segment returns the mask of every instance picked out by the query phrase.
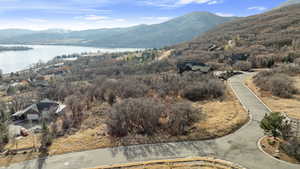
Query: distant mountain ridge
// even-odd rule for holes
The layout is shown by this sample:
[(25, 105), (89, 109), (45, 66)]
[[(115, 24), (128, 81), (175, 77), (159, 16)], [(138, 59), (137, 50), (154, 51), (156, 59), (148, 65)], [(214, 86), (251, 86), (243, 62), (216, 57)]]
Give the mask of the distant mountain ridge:
[(220, 24), (236, 19), (238, 17), (223, 17), (207, 12), (194, 12), (189, 14), (175, 18), (163, 23), (150, 25), (141, 25), (125, 28), (99, 29), (79, 31), (48, 30), (44, 31), (16, 30), (0, 30), (0, 43), (29, 44), (45, 44), (68, 45), (79, 45), (103, 47), (113, 47), (120, 48), (124, 47), (141, 48), (158, 48), (175, 44), (190, 40), (215, 27)]

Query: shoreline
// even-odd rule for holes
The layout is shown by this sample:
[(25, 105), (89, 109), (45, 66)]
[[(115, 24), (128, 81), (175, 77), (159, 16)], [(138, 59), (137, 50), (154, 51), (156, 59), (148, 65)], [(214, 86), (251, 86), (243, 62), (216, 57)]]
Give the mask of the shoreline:
[[(50, 45), (40, 44), (36, 45), (22, 44), (0, 44), (0, 48), (1, 50), (1, 46), (6, 47), (15, 47), (19, 45), (24, 45), (23, 47), (33, 48), (30, 50), (34, 51), (35, 50), (35, 46), (40, 46), (41, 48), (49, 46), (53, 48), (57, 47), (61, 48), (66, 47), (66, 48), (70, 47), (71, 49), (68, 50), (59, 54), (54, 54), (51, 58), (43, 62), (47, 62), (52, 60), (56, 58), (57, 56), (68, 55), (78, 54), (81, 57), (88, 55), (96, 54), (115, 53), (130, 52), (144, 50), (146, 49), (138, 48), (104, 48), (94, 47), (84, 46), (64, 45)], [(12, 71), (5, 71), (10, 69), (6, 69), (4, 63), (4, 66), (0, 68), (3, 72), (3, 76), (7, 77), (8, 76), (12, 73), (20, 73), (25, 72), (31, 69), (29, 66), (33, 64), (38, 63), (38, 61), (36, 61), (32, 63), (27, 65), (27, 67), (19, 69), (16, 69)], [(19, 50), (14, 50), (16, 51), (3, 51), (3, 53), (0, 50), (0, 55), (4, 53), (7, 52), (23, 52)], [(82, 52), (80, 49), (77, 52), (76, 48), (82, 48), (83, 48)], [(73, 47), (76, 49), (72, 53), (72, 48)], [(36, 55), (32, 54), (33, 58)], [(45, 58), (42, 55), (41, 58)]]

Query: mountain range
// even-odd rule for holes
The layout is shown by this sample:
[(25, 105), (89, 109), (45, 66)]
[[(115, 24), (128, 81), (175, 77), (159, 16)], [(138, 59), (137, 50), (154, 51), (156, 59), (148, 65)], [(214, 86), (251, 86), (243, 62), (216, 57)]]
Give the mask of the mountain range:
[[(159, 24), (147, 25), (140, 25), (131, 27), (123, 28), (99, 29), (76, 31), (72, 31), (60, 29), (52, 29), (40, 31), (36, 31), (21, 29), (10, 29), (0, 30), (0, 44), (36, 44), (73, 45), (115, 48), (159, 48), (167, 46), (171, 46), (180, 43), (189, 41), (196, 37), (201, 35), (206, 32), (215, 28), (220, 25), (240, 18), (237, 17), (223, 17), (207, 12), (194, 12), (189, 14), (175, 18)], [(275, 10), (279, 8), (300, 3), (300, 0), (288, 0), (275, 9)], [(253, 23), (255, 25), (248, 25), (251, 26), (257, 25)]]
[(158, 48), (179, 43), (190, 40), (196, 37), (220, 24), (236, 19), (238, 17), (223, 17), (207, 12), (195, 12), (175, 18), (163, 23), (151, 25), (141, 25), (125, 28), (99, 29), (79, 31), (51, 30), (39, 31), (35, 31), (19, 29), (14, 29), (0, 30), (0, 43), (5, 44), (9, 43), (12, 44), (45, 44), (68, 45), (97, 46), (95, 47), (138, 48)]

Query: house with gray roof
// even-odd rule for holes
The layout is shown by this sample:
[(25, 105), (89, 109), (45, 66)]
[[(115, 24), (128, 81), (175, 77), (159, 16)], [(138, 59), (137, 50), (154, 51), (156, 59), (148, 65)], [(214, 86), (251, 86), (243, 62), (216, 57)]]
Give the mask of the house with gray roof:
[(59, 115), (63, 113), (66, 106), (58, 102), (47, 99), (45, 99), (37, 103), (31, 105), (22, 110), (15, 113), (12, 116), (14, 120), (27, 120), (38, 121), (42, 119), (49, 119), (54, 116)]

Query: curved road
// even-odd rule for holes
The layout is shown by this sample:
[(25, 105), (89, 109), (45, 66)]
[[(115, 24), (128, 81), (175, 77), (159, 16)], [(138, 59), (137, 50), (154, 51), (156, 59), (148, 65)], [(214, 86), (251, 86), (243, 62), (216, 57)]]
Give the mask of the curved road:
[(33, 160), (11, 165), (6, 168), (13, 169), (34, 169), (38, 168), (53, 169), (66, 169), (87, 168), (102, 165), (106, 165), (131, 162), (164, 159), (198, 156), (212, 156), (221, 159), (232, 161), (250, 169), (299, 169), (300, 165), (291, 164), (279, 161), (271, 158), (260, 151), (257, 146), (257, 141), (263, 136), (263, 132), (259, 127), (259, 122), (263, 117), (265, 113), (270, 112), (267, 108), (244, 84), (244, 80), (250, 74), (242, 74), (231, 78), (229, 82), (237, 96), (239, 98), (245, 109), (250, 112), (252, 119), (250, 122), (234, 133), (218, 139), (203, 141), (193, 141), (172, 143), (152, 144), (100, 149), (66, 154), (49, 157), (46, 159)]

